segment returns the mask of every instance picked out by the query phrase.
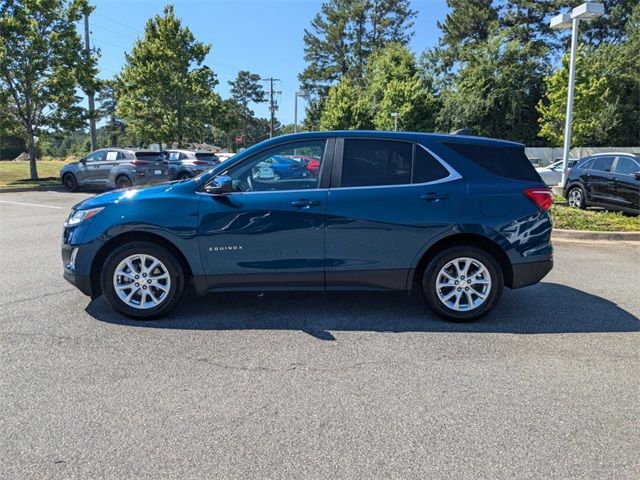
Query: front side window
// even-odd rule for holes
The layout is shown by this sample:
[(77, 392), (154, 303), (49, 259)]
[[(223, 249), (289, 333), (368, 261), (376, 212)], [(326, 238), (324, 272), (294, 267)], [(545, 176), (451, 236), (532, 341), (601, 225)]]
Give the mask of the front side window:
[(85, 161), (88, 162), (104, 161), (106, 157), (107, 152), (103, 150), (99, 151), (97, 151), (90, 154), (86, 157), (85, 156)]
[(614, 157), (596, 157), (591, 165), (590, 169), (600, 171), (606, 172), (610, 172), (614, 161)]
[(291, 143), (272, 148), (265, 152), (259, 153), (230, 168), (227, 173), (232, 179), (234, 190), (241, 192), (266, 191), (301, 190), (318, 188), (320, 171), (325, 151), (326, 140), (315, 140), (311, 141)]
[(618, 161), (615, 170), (616, 173), (629, 175), (640, 172), (640, 165), (632, 159), (625, 157), (618, 157)]

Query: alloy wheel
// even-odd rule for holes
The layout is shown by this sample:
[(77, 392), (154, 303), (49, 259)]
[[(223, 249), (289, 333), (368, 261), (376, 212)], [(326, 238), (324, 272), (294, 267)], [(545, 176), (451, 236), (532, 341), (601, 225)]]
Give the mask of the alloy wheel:
[(441, 303), (450, 309), (459, 312), (471, 311), (483, 305), (491, 292), (492, 280), (488, 269), (483, 263), (476, 259), (468, 257), (461, 257), (450, 261), (443, 266), (437, 274), (436, 287), (437, 296)]
[(582, 203), (582, 193), (580, 189), (579, 188), (575, 188), (569, 192), (568, 198), (568, 202), (571, 207), (580, 207)]
[(154, 308), (161, 304), (166, 300), (171, 288), (171, 279), (168, 269), (160, 260), (149, 254), (135, 254), (127, 257), (120, 262), (114, 271), (113, 284), (115, 291), (120, 300), (128, 306), (135, 309), (144, 310)]

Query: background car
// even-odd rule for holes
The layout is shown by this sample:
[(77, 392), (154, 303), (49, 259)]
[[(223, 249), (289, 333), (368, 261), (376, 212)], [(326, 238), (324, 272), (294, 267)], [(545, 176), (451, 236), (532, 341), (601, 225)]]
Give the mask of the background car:
[(307, 167), (307, 162), (303, 160), (299, 155), (292, 156), (274, 155), (273, 156), (263, 161), (261, 166), (264, 173), (264, 168), (268, 167), (272, 169), (275, 179), (298, 178), (305, 178), (311, 176), (311, 171)]
[[(561, 182), (562, 176), (563, 161), (560, 160), (544, 167), (537, 167), (536, 170), (543, 180), (546, 185), (557, 185)], [(573, 167), (578, 161), (577, 159), (569, 159), (567, 163), (568, 167), (569, 168)]]
[(570, 206), (584, 209), (591, 206), (597, 206), (612, 210), (617, 210), (636, 215), (640, 214), (640, 156), (627, 153), (602, 153), (583, 158), (572, 168), (568, 170), (564, 193)]
[(133, 186), (154, 184), (169, 181), (169, 169), (160, 152), (136, 149), (107, 148), (94, 151), (76, 162), (65, 164), (60, 171), (61, 182), (68, 191), (76, 191), (80, 188), (117, 189), (127, 188)]
[(319, 175), (320, 163), (320, 159), (306, 155), (298, 155), (294, 156), (287, 156), (295, 160), (304, 162), (307, 170), (308, 170), (315, 176)]
[(199, 152), (188, 150), (171, 149), (165, 151), (165, 157), (168, 163), (170, 172), (170, 176), (172, 180), (181, 180), (193, 178), (196, 176), (220, 163), (218, 158), (213, 152)]

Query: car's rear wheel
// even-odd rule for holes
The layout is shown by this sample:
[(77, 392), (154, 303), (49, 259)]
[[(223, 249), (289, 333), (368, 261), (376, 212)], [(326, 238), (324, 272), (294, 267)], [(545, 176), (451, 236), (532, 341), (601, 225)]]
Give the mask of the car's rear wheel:
[(185, 287), (185, 275), (180, 263), (171, 252), (156, 244), (149, 242), (135, 242), (126, 244), (116, 249), (107, 257), (101, 275), (101, 287), (108, 301), (115, 310), (129, 317), (137, 319), (151, 319), (163, 316), (176, 306), (183, 294)]
[(422, 290), (427, 303), (436, 314), (449, 321), (460, 322), (471, 321), (479, 318), (491, 311), (501, 296), (503, 289), (503, 276), (500, 266), (492, 256), (482, 249), (469, 245), (456, 245), (443, 250), (434, 256), (425, 269), (422, 280)]
[(576, 208), (584, 209), (586, 208), (585, 197), (583, 189), (579, 186), (574, 186), (569, 190), (567, 195), (567, 199), (569, 206)]
[(120, 176), (116, 178), (116, 188), (119, 189), (124, 189), (129, 188), (133, 185), (131, 181), (127, 176), (123, 175)]
[(177, 177), (178, 180), (188, 180), (194, 177), (188, 172), (181, 172)]
[(63, 176), (63, 178), (62, 182), (65, 188), (70, 192), (75, 192), (79, 189), (77, 180), (75, 176), (76, 175), (70, 174), (72, 173), (68, 173)]

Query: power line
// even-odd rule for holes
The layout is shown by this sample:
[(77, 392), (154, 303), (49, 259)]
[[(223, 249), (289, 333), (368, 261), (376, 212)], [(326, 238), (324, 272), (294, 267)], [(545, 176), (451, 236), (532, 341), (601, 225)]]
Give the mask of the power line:
[(120, 36), (128, 39), (135, 40), (137, 39), (129, 35), (124, 34), (115, 30), (93, 23), (91, 28), (98, 28)]
[(94, 11), (94, 15), (98, 16), (111, 21), (120, 25), (128, 28), (132, 30), (137, 30), (137, 28), (131, 26), (118, 20), (100, 13)]

